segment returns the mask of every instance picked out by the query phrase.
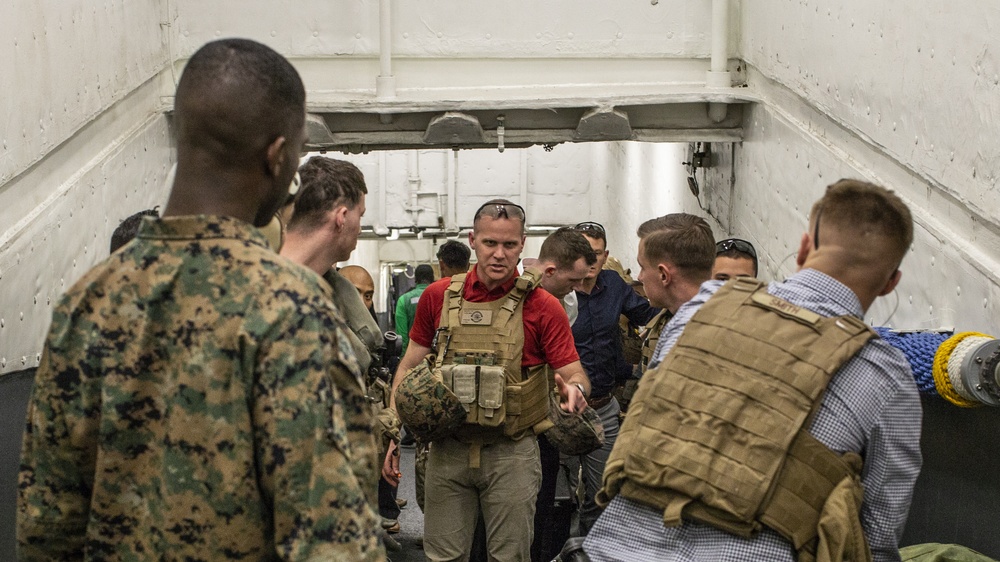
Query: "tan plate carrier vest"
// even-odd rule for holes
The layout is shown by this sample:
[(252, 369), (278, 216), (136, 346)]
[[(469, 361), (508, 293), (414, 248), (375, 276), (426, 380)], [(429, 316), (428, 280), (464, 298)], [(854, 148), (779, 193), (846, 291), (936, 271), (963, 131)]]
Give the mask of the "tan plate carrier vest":
[(639, 364), (643, 371), (648, 367), (660, 337), (663, 327), (672, 316), (666, 309), (663, 309), (647, 323), (644, 328), (641, 352), (641, 359)]
[[(728, 282), (693, 315), (674, 347), (657, 369), (644, 374), (606, 466), (598, 502), (604, 505), (619, 493), (631, 500), (663, 510), (664, 525), (677, 526), (685, 519), (697, 520), (742, 537), (750, 537), (766, 525), (794, 543), (800, 562), (815, 560), (818, 545), (823, 552), (843, 546), (852, 553), (838, 555), (833, 559), (870, 560), (859, 519), (861, 458), (854, 452), (839, 456), (806, 432), (833, 374), (876, 334), (854, 316), (825, 318), (769, 294), (760, 282), (746, 277)], [(830, 537), (816, 529), (827, 526), (831, 511), (845, 502), (852, 504), (832, 516), (847, 538)]]
[(462, 296), (466, 274), (454, 275), (444, 294), (445, 308), (442, 312), (437, 333), (437, 359), (444, 383), (456, 394), (468, 411), (466, 423), (457, 433), (456, 439), (470, 444), (470, 468), (479, 467), (479, 450), (482, 445), (497, 442), (504, 438), (519, 439), (531, 434), (533, 426), (546, 419), (549, 405), (548, 395), (550, 372), (546, 363), (523, 370), (521, 366), (524, 341), (523, 316), (523, 302), (539, 281), (536, 273), (527, 272), (516, 280), (514, 287), (502, 298), (489, 302), (468, 302)]

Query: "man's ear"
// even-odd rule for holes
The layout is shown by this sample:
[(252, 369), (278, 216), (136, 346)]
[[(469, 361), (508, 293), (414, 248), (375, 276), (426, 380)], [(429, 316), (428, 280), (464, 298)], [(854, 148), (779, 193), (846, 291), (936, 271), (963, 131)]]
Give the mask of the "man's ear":
[(543, 271), (543, 274), (547, 277), (551, 277), (555, 274), (557, 270), (556, 266), (550, 263), (550, 264), (545, 267)]
[(328, 229), (335, 234), (343, 223), (343, 218), (341, 217), (339, 211), (344, 207), (335, 207), (327, 211), (323, 216), (323, 227)]
[(284, 136), (279, 136), (267, 147), (267, 164), (269, 174), (273, 177), (277, 177), (281, 174), (282, 168), (285, 164), (286, 157), (284, 149), (287, 142)]
[(334, 221), (334, 225), (337, 230), (341, 230), (346, 222), (347, 206), (341, 205), (336, 207), (331, 211)]
[(812, 248), (812, 241), (808, 232), (802, 234), (802, 236), (796, 260), (797, 266), (801, 268), (804, 264)]
[(667, 287), (671, 283), (673, 276), (672, 272), (668, 265), (663, 263), (657, 264), (657, 268), (659, 276), (659, 280), (663, 287)]
[(474, 231), (470, 231), (468, 235), (469, 242), (469, 246), (474, 249), (475, 248), (474, 243)]
[(878, 294), (878, 296), (884, 296), (892, 292), (898, 284), (901, 279), (901, 271), (897, 268), (881, 291)]

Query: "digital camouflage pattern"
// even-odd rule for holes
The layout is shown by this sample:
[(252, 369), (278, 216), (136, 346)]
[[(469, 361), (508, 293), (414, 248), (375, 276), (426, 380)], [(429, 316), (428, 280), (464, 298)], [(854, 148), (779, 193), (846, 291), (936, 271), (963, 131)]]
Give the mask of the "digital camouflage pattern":
[(377, 472), (371, 417), (358, 369), (328, 289), (315, 274), (273, 253), (259, 230), (232, 218), (199, 216), (144, 221), (137, 239), (76, 282), (56, 307), (29, 408), (18, 487), (17, 518), (18, 559), (25, 560), (385, 560), (377, 516), (372, 508)]
[(550, 443), (564, 455), (574, 456), (585, 455), (604, 446), (605, 439), (603, 426), (600, 417), (594, 409), (588, 406), (579, 414), (567, 412), (560, 407), (558, 394), (550, 393), (550, 405), (547, 419), (548, 423), (542, 422), (543, 426), (551, 426), (542, 433)]
[(421, 443), (428, 443), (451, 435), (466, 422), (467, 411), (458, 398), (443, 382), (439, 367), (435, 367), (435, 356), (431, 353), (412, 369), (406, 372), (395, 392), (398, 418)]

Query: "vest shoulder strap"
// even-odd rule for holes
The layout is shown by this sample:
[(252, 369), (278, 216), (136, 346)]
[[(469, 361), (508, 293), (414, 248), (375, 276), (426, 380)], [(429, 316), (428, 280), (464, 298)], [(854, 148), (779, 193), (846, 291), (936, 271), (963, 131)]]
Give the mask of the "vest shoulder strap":
[(506, 325), (519, 305), (523, 302), (528, 294), (537, 286), (540, 279), (540, 274), (533, 271), (527, 271), (516, 279), (514, 286), (504, 299), (506, 299), (501, 308), (498, 325), (502, 326)]

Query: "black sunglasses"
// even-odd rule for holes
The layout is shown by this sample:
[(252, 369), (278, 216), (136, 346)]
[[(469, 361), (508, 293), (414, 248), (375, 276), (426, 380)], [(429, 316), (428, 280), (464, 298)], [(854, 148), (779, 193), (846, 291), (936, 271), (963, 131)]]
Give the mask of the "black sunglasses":
[(718, 254), (734, 250), (751, 256), (756, 264), (757, 259), (757, 255), (752, 244), (744, 240), (735, 238), (730, 238), (716, 243), (716, 252)]
[(606, 233), (605, 228), (601, 224), (590, 221), (585, 222), (581, 222), (574, 226), (574, 230), (586, 233), (586, 232), (590, 232), (597, 233), (601, 235), (605, 235)]
[(494, 219), (505, 218), (512, 218), (520, 220), (523, 224), (525, 220), (525, 213), (523, 208), (517, 204), (509, 203), (486, 203), (477, 210), (474, 216), (474, 221), (478, 220), (481, 216), (488, 216)]

